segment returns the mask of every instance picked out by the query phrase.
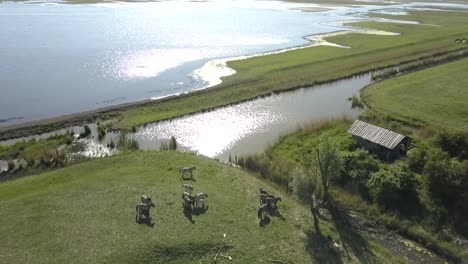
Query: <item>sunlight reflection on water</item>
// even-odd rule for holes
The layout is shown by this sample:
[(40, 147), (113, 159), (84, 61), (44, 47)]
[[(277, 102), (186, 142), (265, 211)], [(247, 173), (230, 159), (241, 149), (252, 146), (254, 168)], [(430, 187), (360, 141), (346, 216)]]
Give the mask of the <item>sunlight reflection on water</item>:
[(219, 157), (226, 161), (230, 154), (239, 156), (263, 151), (266, 146), (273, 143), (282, 135), (306, 123), (327, 119), (347, 116), (351, 118), (357, 117), (361, 110), (351, 109), (350, 104), (346, 102), (347, 98), (359, 94), (359, 90), (371, 82), (371, 74), (366, 74), (361, 76), (332, 83), (267, 97), (211, 111), (153, 124), (140, 128), (132, 137), (138, 140), (141, 148), (146, 149), (158, 149), (161, 142), (167, 141), (171, 136), (175, 136), (179, 144), (184, 148), (209, 157)]

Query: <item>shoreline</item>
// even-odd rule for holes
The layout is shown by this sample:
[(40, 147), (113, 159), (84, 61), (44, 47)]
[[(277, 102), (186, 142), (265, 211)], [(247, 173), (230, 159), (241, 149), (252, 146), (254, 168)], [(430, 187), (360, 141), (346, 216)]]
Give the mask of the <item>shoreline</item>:
[[(29, 122), (8, 126), (0, 127), (0, 141), (24, 137), (26, 136), (37, 135), (73, 126), (81, 125), (93, 122), (100, 118), (111, 119), (118, 116), (120, 111), (141, 107), (156, 101), (148, 99), (140, 101), (116, 105), (104, 108), (71, 114), (52, 118)], [(423, 61), (429, 58), (434, 58), (448, 56), (444, 59), (433, 63), (425, 64), (413, 70), (416, 71), (437, 66), (443, 64), (458, 60), (468, 58), (468, 48), (439, 53), (426, 57), (421, 57), (415, 60), (406, 61), (395, 65), (388, 65), (384, 67), (359, 72), (345, 76), (341, 76), (337, 78), (297, 87), (290, 87), (277, 91), (259, 95), (254, 97), (225, 104), (214, 107), (208, 108), (198, 111), (191, 112), (154, 121), (149, 123), (156, 123), (170, 120), (182, 117), (210, 111), (228, 106), (250, 101), (276, 94), (293, 91), (299, 89), (322, 84), (330, 83), (375, 71), (403, 67), (406, 65)], [(156, 100), (158, 103), (190, 97), (208, 91), (217, 89), (212, 87), (176, 96), (171, 96)]]
[[(229, 62), (264, 56), (273, 55), (296, 50), (320, 46), (330, 46), (340, 48), (351, 48), (349, 47), (326, 41), (325, 38), (352, 33), (383, 35), (399, 35), (399, 33), (390, 32), (361, 28), (357, 28), (343, 25), (359, 20), (346, 21), (338, 21), (330, 23), (344, 28), (343, 30), (311, 35), (307, 35), (302, 38), (309, 42), (302, 45), (282, 49), (259, 53), (211, 60), (207, 62), (200, 68), (189, 74), (192, 79), (206, 81), (208, 85), (192, 91), (154, 98), (154, 97), (142, 100), (108, 106), (96, 109), (88, 110), (41, 119), (15, 124), (0, 126), (0, 141), (2, 140), (49, 132), (56, 128), (40, 130), (38, 133), (27, 133), (23, 135), (8, 137), (4, 138), (3, 133), (10, 131), (27, 128), (46, 125), (53, 123), (70, 123), (68, 126), (88, 121), (96, 118), (96, 115), (100, 115), (108, 113), (145, 105), (154, 102), (160, 102), (192, 95), (200, 91), (212, 88), (222, 83), (221, 78), (231, 76), (237, 72), (228, 66)], [(339, 79), (347, 78), (345, 76)], [(59, 129), (64, 127), (61, 125)]]
[(215, 59), (207, 62), (200, 68), (189, 74), (190, 77), (196, 80), (202, 80), (208, 83), (208, 85), (202, 88), (196, 90), (200, 90), (213, 87), (222, 83), (222, 78), (233, 75), (237, 72), (228, 66), (229, 62), (243, 60), (258, 57), (274, 55), (296, 50), (321, 46), (327, 46), (339, 48), (350, 48), (352, 47), (337, 44), (326, 40), (326, 38), (353, 33), (358, 34), (383, 35), (384, 36), (396, 36), (400, 35), (399, 33), (355, 27), (345, 26), (343, 25), (357, 21), (353, 21), (333, 22), (344, 29), (332, 32), (309, 35), (302, 37), (305, 40), (309, 42), (306, 44), (287, 48), (249, 55), (245, 55), (220, 59)]

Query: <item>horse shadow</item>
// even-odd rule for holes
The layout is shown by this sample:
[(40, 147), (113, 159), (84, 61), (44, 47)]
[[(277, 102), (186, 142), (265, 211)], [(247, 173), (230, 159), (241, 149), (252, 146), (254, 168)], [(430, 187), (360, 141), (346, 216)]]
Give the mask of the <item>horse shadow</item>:
[(197, 216), (203, 214), (207, 212), (209, 208), (209, 206), (204, 206), (206, 207), (201, 207), (193, 208), (192, 210), (192, 214)]
[(269, 224), (271, 220), (269, 216), (264, 216), (264, 217), (260, 219), (259, 224), (260, 227), (263, 227)]
[(194, 222), (192, 215), (193, 217), (192, 213), (193, 209), (185, 207), (184, 205), (183, 208), (183, 213), (186, 218), (193, 224), (195, 224), (195, 220)]
[(144, 218), (136, 219), (136, 223), (141, 224), (139, 225), (143, 224), (151, 228), (153, 228), (155, 225), (156, 224), (152, 222), (152, 218), (151, 217), (147, 218), (146, 217)]
[(280, 219), (283, 221), (287, 220), (286, 219), (280, 212), (277, 208), (275, 209), (270, 209), (268, 213), (269, 213), (270, 216), (279, 218)]
[(189, 176), (185, 177), (185, 175), (181, 175), (181, 180), (186, 181), (191, 181), (196, 182), (196, 180), (193, 176)]

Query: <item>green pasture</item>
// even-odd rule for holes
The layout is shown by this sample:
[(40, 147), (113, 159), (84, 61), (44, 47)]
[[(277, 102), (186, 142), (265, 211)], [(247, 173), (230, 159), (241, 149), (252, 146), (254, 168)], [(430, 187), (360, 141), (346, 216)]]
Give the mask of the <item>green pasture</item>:
[(468, 59), (464, 59), (459, 61), (398, 77), (375, 84), (368, 87), (362, 91), (362, 97), (372, 110), (379, 114), (381, 114), (410, 123), (421, 124), (432, 127), (466, 131), (468, 130), (468, 79), (465, 77), (468, 71)]
[[(233, 263), (271, 263), (270, 260), (278, 260), (287, 263), (309, 263), (313, 257), (307, 249), (310, 213), (290, 198), (242, 171), (196, 155), (173, 152), (139, 152), (84, 163), (41, 175), (23, 178), (0, 184), (0, 263), (213, 263), (213, 258), (222, 244), (223, 234), (227, 234), (231, 247), (226, 253), (233, 258)], [(196, 193), (204, 192), (209, 195), (207, 212), (192, 217), (193, 223), (183, 213), (181, 195), (183, 191), (179, 171), (180, 167), (195, 165), (197, 169), (194, 174), (195, 181), (184, 181), (193, 185)], [(259, 187), (266, 187), (273, 194), (283, 196), (283, 202), (279, 202), (279, 210), (285, 219), (272, 217), (270, 223), (260, 228), (257, 216)], [(157, 206), (152, 210), (154, 227), (135, 223), (135, 206), (142, 194), (150, 194)]]
[[(338, 259), (329, 249), (326, 236), (330, 235), (336, 241), (340, 242), (341, 227), (327, 221), (321, 221), (319, 234), (312, 228), (310, 211), (291, 197), (244, 171), (215, 161), (192, 154), (175, 152), (152, 152), (139, 151), (83, 163), (40, 175), (21, 178), (0, 184), (0, 263), (215, 263), (214, 257), (224, 243), (222, 235), (226, 234), (227, 248), (221, 252), (232, 257), (232, 262), (223, 258), (216, 263), (322, 263)], [(360, 250), (343, 256), (344, 263), (364, 262), (369, 263), (401, 263), (400, 259), (374, 243), (358, 235), (352, 230), (346, 229), (348, 234), (360, 244), (352, 244)], [(280, 216), (272, 216), (269, 222), (260, 227), (257, 217), (259, 187), (265, 188), (272, 194), (282, 197), (282, 202), (278, 202)], [(204, 192), (208, 194), (207, 210), (191, 216), (184, 214), (182, 204), (183, 183), (193, 184), (195, 193)], [(153, 224), (135, 223), (135, 206), (139, 201), (141, 194), (147, 194), (153, 198), (157, 208), (151, 210)], [(195, 164), (194, 181), (180, 179), (179, 168)]]

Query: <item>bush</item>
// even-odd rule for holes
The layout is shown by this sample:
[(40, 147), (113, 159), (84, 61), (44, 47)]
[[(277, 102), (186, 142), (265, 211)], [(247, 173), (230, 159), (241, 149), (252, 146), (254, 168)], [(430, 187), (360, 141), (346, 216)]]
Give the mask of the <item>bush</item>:
[(468, 133), (460, 132), (455, 132), (443, 131), (438, 134), (436, 140), (436, 144), (443, 150), (449, 153), (453, 157), (461, 159), (468, 159)]
[(126, 136), (125, 134), (121, 134), (119, 138), (119, 140), (117, 144), (117, 148), (121, 150), (137, 150), (139, 149), (139, 145), (137, 141), (135, 139), (131, 139)]
[(7, 164), (8, 170), (9, 172), (13, 170), (14, 170), (15, 166), (15, 165), (14, 161), (10, 160), (6, 162), (8, 163)]
[(368, 182), (368, 187), (373, 198), (382, 208), (387, 209), (394, 210), (398, 209), (402, 212), (407, 212), (415, 203), (419, 203), (416, 190), (417, 184), (415, 175), (405, 164), (395, 164), (386, 169), (384, 169), (372, 174), (372, 175)]
[(269, 154), (264, 153), (262, 154), (254, 155), (245, 157), (241, 157), (237, 160), (239, 166), (254, 172), (258, 172), (262, 178), (266, 178), (279, 185), (284, 187), (285, 189), (289, 189), (290, 176), (290, 172), (293, 167), (288, 161), (276, 156)]
[(314, 182), (314, 178), (307, 175), (303, 169), (299, 168), (295, 168), (292, 173), (292, 180), (289, 186), (299, 199), (300, 200), (308, 203), (312, 202), (312, 193), (313, 195), (316, 188), (316, 182)]
[(342, 153), (342, 157), (344, 162), (344, 168), (342, 171), (337, 183), (343, 186), (346, 184), (353, 186), (354, 190), (360, 193), (363, 197), (367, 199), (369, 198), (369, 194), (367, 186), (367, 183), (372, 174), (379, 171), (379, 161), (375, 157), (365, 150), (361, 149), (357, 149), (356, 151), (352, 152), (348, 152)]
[(101, 140), (105, 137), (106, 133), (106, 129), (103, 125), (99, 124), (97, 125), (98, 139), (99, 140)]
[(177, 141), (175, 137), (173, 136), (172, 135), (169, 141), (169, 150), (177, 150)]
[(349, 98), (348, 97), (348, 101), (351, 101), (352, 103), (351, 107), (354, 108), (363, 108), (364, 106), (364, 105), (357, 96), (353, 96)]
[(88, 125), (84, 125), (84, 132), (80, 134), (80, 138), (84, 138), (88, 137), (91, 133), (91, 130), (89, 126)]

